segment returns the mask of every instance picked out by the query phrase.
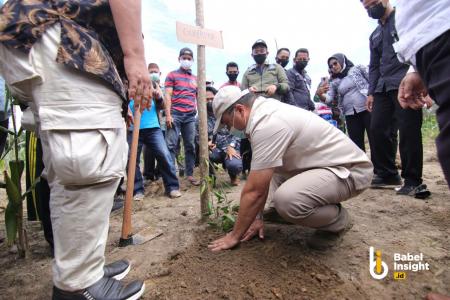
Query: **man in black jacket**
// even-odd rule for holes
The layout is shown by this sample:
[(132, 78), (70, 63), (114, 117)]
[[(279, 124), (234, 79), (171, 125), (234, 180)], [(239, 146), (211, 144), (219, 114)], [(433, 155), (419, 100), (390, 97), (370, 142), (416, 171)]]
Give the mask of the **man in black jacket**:
[(370, 37), (369, 87), (367, 104), (368, 110), (372, 112), (371, 128), (374, 142), (373, 149), (375, 177), (372, 182), (372, 187), (379, 187), (393, 185), (401, 185), (402, 181), (395, 165), (395, 157), (397, 146), (394, 132), (398, 129), (400, 133), (400, 153), (402, 165), (401, 175), (404, 179), (404, 184), (397, 194), (404, 195), (414, 195), (416, 190), (421, 187), (422, 181), (423, 153), (421, 130), (422, 122), (422, 112), (410, 109), (402, 110), (397, 100), (399, 86), (408, 69), (407, 65), (399, 62), (392, 45), (398, 39), (395, 28), (395, 11), (388, 0), (360, 0), (370, 17), (379, 20), (379, 24)]

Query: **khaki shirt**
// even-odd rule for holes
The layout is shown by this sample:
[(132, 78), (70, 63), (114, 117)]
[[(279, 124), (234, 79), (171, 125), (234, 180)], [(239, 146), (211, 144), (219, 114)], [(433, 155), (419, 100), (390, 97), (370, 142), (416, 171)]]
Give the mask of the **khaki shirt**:
[(253, 153), (251, 166), (252, 170), (260, 170), (270, 168), (275, 168), (275, 173), (281, 175), (287, 179), (310, 169), (321, 168), (329, 169), (340, 178), (345, 179), (352, 175), (357, 191), (369, 187), (373, 174), (373, 166), (365, 153), (361, 150), (343, 133), (318, 116), (306, 110), (282, 103), (274, 99), (267, 99), (260, 96), (253, 105), (245, 132), (250, 138)]

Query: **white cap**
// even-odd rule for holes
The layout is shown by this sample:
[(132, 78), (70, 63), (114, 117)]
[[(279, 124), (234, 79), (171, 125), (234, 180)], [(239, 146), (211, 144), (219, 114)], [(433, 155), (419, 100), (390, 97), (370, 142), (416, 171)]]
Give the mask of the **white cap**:
[(220, 126), (223, 113), (236, 102), (249, 93), (248, 89), (241, 91), (241, 89), (236, 86), (226, 86), (221, 88), (215, 96), (212, 104), (213, 108), (213, 112), (216, 118), (216, 122), (214, 128), (214, 134), (217, 132)]

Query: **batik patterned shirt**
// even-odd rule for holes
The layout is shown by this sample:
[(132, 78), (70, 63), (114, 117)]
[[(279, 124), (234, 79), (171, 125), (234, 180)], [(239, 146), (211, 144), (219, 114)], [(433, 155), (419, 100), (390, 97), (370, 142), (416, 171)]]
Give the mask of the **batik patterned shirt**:
[(61, 24), (61, 40), (56, 61), (79, 70), (93, 74), (103, 79), (124, 99), (126, 98), (125, 89), (121, 79), (125, 77), (123, 61), (123, 55), (108, 0), (10, 0), (1, 7), (0, 20), (0, 42), (9, 47), (28, 53), (34, 45), (48, 28), (57, 23)]

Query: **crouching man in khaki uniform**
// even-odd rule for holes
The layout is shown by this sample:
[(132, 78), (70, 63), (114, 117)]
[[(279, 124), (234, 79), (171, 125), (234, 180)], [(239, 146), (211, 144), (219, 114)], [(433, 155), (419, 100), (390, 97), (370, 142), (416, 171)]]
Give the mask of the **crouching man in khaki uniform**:
[(215, 130), (222, 124), (228, 127), (232, 134), (249, 137), (253, 151), (252, 168), (241, 195), (239, 214), (233, 231), (208, 245), (213, 252), (232, 248), (242, 241), (248, 240), (257, 234), (263, 238), (263, 211), (267, 200), (269, 200), (269, 208), (264, 215), (273, 218), (275, 214), (288, 222), (318, 229), (307, 244), (312, 248), (325, 249), (335, 245), (344, 232), (350, 228), (350, 220), (348, 212), (340, 203), (357, 195), (370, 186), (373, 172), (373, 167), (367, 156), (344, 134), (316, 115), (306, 110), (281, 103), (277, 100), (260, 97), (246, 90), (241, 92), (237, 87), (228, 86), (221, 89), (215, 97), (213, 104), (214, 113), (217, 119)]

